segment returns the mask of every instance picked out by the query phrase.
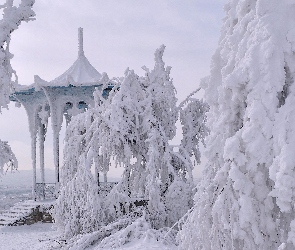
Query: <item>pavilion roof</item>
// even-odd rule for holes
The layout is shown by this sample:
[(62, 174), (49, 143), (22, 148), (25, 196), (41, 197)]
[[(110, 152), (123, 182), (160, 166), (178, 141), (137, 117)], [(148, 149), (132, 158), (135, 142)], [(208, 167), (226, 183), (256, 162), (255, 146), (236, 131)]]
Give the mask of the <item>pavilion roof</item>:
[(26, 92), (32, 90), (39, 90), (42, 86), (57, 87), (66, 87), (71, 85), (76, 87), (81, 86), (90, 86), (97, 85), (102, 76), (91, 64), (84, 54), (83, 45), (83, 29), (79, 28), (78, 36), (79, 46), (78, 57), (71, 67), (62, 74), (53, 80), (49, 81), (49, 82), (42, 79), (36, 75), (35, 78), (34, 83), (30, 85), (19, 85), (15, 86), (15, 92)]
[(101, 75), (90, 63), (84, 54), (85, 53), (81, 53), (71, 67), (61, 75), (48, 83), (48, 86), (66, 86), (70, 84), (74, 86), (90, 85), (97, 84), (101, 77)]
[(41, 86), (70, 86), (68, 85), (77, 86), (87, 86), (96, 85), (102, 76), (91, 64), (86, 57), (84, 53), (83, 46), (83, 29), (79, 27), (78, 34), (78, 57), (71, 67), (67, 70), (61, 75), (53, 80), (49, 82), (44, 81), (39, 78), (38, 84)]

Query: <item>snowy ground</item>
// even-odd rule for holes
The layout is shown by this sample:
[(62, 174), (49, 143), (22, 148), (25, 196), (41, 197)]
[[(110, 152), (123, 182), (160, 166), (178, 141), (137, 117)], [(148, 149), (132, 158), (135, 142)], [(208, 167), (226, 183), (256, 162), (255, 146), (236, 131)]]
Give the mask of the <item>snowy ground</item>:
[[(52, 224), (37, 223), (29, 226), (5, 227), (0, 227), (0, 250), (33, 250), (60, 249), (60, 244), (54, 239), (58, 239), (58, 233), (52, 228)], [(165, 246), (154, 240), (141, 239), (135, 242), (131, 242), (127, 244), (123, 247), (116, 250), (173, 250), (173, 248)], [(98, 248), (92, 247), (88, 250), (99, 250)], [(108, 250), (107, 248), (102, 250)]]
[[(142, 239), (135, 242), (131, 242), (127, 244), (123, 247), (116, 250), (175, 250), (178, 248), (171, 248), (171, 246), (168, 247), (162, 244), (155, 241), (148, 240), (148, 241)], [(112, 250), (110, 249), (103, 249), (93, 248), (89, 248), (89, 250)]]
[(29, 226), (25, 225), (24, 226), (6, 227), (0, 227), (0, 250), (29, 250), (50, 249), (48, 245), (52, 245), (50, 239), (57, 237), (57, 233), (52, 228), (52, 224), (38, 223)]

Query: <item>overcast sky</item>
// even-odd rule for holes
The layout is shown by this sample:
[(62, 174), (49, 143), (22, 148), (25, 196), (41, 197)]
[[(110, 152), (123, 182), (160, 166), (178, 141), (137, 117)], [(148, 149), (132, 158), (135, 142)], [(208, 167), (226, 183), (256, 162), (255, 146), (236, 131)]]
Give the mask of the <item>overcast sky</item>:
[[(127, 67), (134, 69), (138, 75), (145, 75), (141, 68), (144, 64), (149, 68), (153, 68), (154, 52), (162, 43), (166, 45), (164, 60), (166, 64), (172, 66), (171, 76), (173, 77), (179, 102), (199, 86), (199, 80), (209, 74), (211, 57), (216, 49), (222, 22), (224, 0), (150, 0), (146, 1), (138, 0), (86, 0), (82, 1), (62, 0), (36, 0), (34, 7), (36, 14), (36, 21), (24, 23), (12, 34), (12, 38), (10, 51), (14, 54), (12, 65), (19, 77), (19, 83), (26, 85), (33, 83), (34, 75), (38, 75), (49, 82), (66, 71), (76, 59), (78, 54), (78, 27), (84, 27), (84, 51), (91, 64), (101, 73), (106, 72), (110, 77), (122, 76)], [(0, 138), (9, 142), (19, 161), (19, 169), (31, 169), (30, 152), (30, 138), (27, 118), (24, 108), (15, 108), (12, 102), (9, 111), (3, 110), (0, 120)], [(46, 139), (46, 167), (53, 168), (51, 129), (49, 129)]]

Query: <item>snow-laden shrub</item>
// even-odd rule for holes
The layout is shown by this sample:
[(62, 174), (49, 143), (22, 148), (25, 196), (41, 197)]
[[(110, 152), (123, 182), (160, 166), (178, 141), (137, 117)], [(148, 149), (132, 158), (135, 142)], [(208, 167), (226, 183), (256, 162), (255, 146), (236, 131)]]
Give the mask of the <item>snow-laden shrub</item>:
[(98, 188), (96, 183), (94, 180), (89, 168), (85, 167), (85, 164), (81, 164), (78, 168), (77, 171), (72, 180), (63, 186), (61, 190), (54, 209), (54, 217), (56, 225), (61, 232), (66, 238), (70, 238), (76, 235), (96, 231), (103, 222), (104, 220), (104, 216), (101, 209), (101, 201), (98, 195)]

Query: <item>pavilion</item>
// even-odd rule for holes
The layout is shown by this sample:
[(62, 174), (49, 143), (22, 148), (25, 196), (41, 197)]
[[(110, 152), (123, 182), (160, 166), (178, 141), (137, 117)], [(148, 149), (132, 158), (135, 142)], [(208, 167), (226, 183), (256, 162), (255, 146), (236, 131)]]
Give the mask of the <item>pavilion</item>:
[[(44, 188), (45, 186), (44, 160), (44, 144), (48, 123), (48, 118), (51, 117), (51, 123), (53, 134), (53, 148), (55, 172), (55, 190), (58, 190), (60, 181), (59, 174), (60, 161), (59, 158), (59, 142), (60, 132), (64, 116), (67, 124), (71, 121), (71, 117), (84, 111), (94, 105), (93, 93), (96, 87), (102, 91), (102, 76), (90, 63), (84, 54), (83, 45), (83, 28), (78, 28), (78, 57), (71, 67), (61, 75), (53, 80), (48, 82), (36, 75), (34, 78), (34, 83), (30, 85), (18, 85), (10, 96), (10, 100), (14, 101), (24, 106), (28, 117), (31, 140), (31, 153), (33, 173), (33, 194), (35, 201), (37, 196), (36, 179), (36, 170), (37, 166), (36, 157), (37, 137), (39, 137), (39, 144), (41, 179), (43, 198), (45, 198)], [(109, 90), (112, 88), (111, 83), (103, 89), (103, 95), (107, 96)]]

